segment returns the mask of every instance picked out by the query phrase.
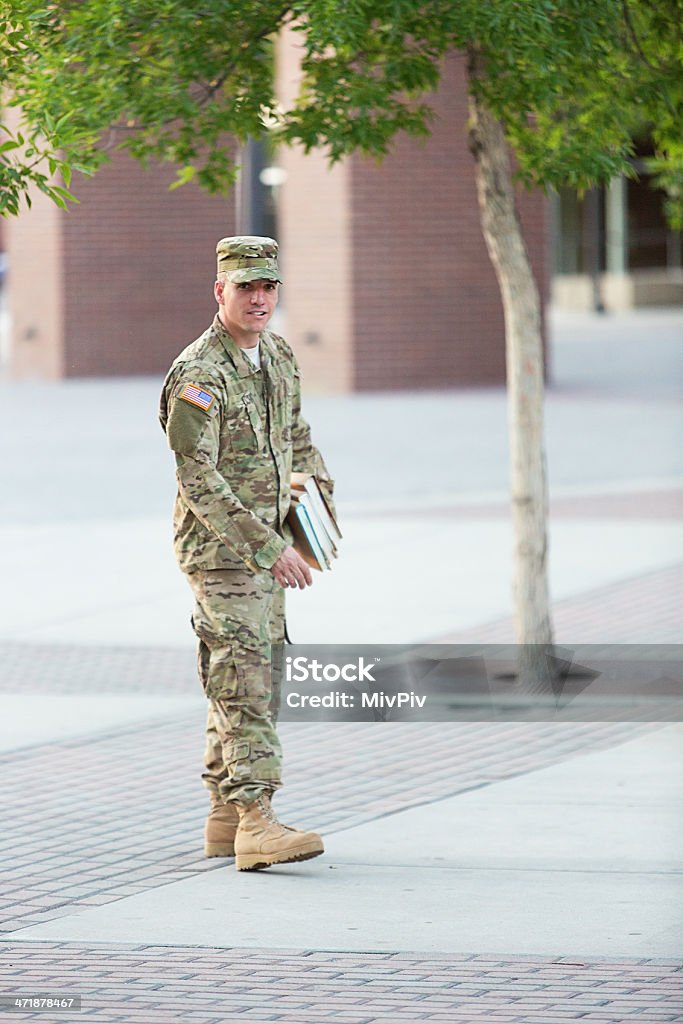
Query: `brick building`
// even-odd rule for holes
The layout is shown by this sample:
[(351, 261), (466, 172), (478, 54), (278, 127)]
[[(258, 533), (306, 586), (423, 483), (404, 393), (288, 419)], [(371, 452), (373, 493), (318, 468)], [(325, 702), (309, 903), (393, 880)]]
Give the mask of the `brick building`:
[[(481, 234), (471, 159), (466, 140), (467, 103), (461, 60), (456, 57), (448, 65), (433, 107), (437, 115), (433, 135), (427, 141), (398, 138), (393, 153), (380, 165), (355, 155), (329, 170), (322, 153), (281, 152), (278, 162), (288, 176), (276, 195), (276, 232), (281, 244), (285, 283), (282, 292), (283, 330), (298, 355), (308, 387), (322, 391), (494, 384), (504, 381), (503, 315), (497, 285)], [(217, 238), (236, 232), (235, 198), (206, 197), (191, 185), (168, 193), (169, 169), (144, 171), (122, 154), (95, 176), (76, 185), (80, 204), (66, 214), (38, 196), (33, 209), (6, 224), (10, 337), (5, 356), (8, 371), (15, 376), (67, 377), (161, 373), (181, 348), (205, 328), (213, 314), (214, 249)], [(528, 246), (544, 295), (547, 290), (546, 202), (540, 194), (522, 194), (520, 208)], [(283, 101), (296, 82), (296, 52), (286, 46), (278, 69)], [(254, 230), (254, 224), (240, 223), (239, 230)]]

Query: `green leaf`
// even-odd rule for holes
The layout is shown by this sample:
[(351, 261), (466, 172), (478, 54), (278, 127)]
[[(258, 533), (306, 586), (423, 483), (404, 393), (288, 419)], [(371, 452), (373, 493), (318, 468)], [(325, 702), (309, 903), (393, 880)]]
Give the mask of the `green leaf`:
[(197, 175), (197, 169), (192, 165), (187, 165), (178, 171), (176, 180), (168, 186), (170, 192), (182, 186), (195, 179)]

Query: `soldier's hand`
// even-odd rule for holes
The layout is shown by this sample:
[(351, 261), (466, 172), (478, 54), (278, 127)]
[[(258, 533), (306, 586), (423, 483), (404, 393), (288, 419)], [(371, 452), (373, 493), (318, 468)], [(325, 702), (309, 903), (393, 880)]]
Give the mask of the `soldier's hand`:
[(270, 569), (279, 584), (284, 587), (298, 587), (302, 589), (313, 584), (313, 580), (310, 568), (303, 558), (293, 547), (289, 545)]

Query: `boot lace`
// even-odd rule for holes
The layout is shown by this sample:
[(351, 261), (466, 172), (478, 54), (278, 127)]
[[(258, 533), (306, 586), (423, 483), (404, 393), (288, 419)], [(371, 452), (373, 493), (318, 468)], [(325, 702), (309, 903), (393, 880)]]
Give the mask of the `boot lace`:
[(280, 823), (276, 817), (269, 800), (262, 797), (260, 797), (258, 802), (261, 810), (264, 816), (268, 820), (273, 824), (280, 825)]

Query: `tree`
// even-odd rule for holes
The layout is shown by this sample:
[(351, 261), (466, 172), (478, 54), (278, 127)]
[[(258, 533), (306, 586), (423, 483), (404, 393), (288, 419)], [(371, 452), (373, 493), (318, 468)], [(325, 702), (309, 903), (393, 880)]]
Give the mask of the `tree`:
[[(683, 225), (683, 72), (683, 0), (369, 0), (254, 0), (248, 5), (231, 0), (80, 0), (44, 8), (34, 0), (12, 0), (8, 6), (2, 62), (5, 80), (28, 128), (22, 138), (9, 134), (0, 149), (1, 205), (14, 213), (31, 180), (60, 203), (67, 199), (38, 168), (39, 155), (47, 156), (49, 171), (96, 170), (112, 147), (123, 147), (141, 161), (153, 157), (179, 164), (177, 185), (192, 179), (213, 192), (231, 186), (235, 171), (229, 139), (270, 133), (280, 142), (326, 147), (332, 162), (355, 151), (378, 157), (387, 153), (397, 132), (428, 135), (432, 118), (428, 93), (438, 85), (443, 59), (456, 50), (466, 56), (471, 117), (468, 136), (475, 163), (483, 232), (499, 283), (505, 312), (515, 539), (516, 634), (522, 647), (521, 675), (540, 682), (547, 678), (552, 629), (547, 585), (546, 488), (542, 432), (543, 368), (539, 300), (515, 210), (510, 149), (523, 183), (548, 188), (564, 185), (581, 190), (631, 170), (633, 132), (648, 128), (656, 145), (655, 166), (668, 193), (671, 223)], [(286, 24), (298, 34), (303, 48), (303, 83), (292, 110), (279, 109), (272, 79), (272, 40)]]

